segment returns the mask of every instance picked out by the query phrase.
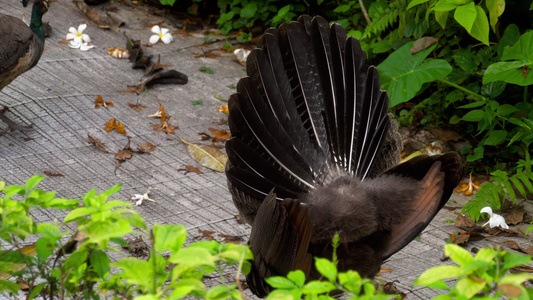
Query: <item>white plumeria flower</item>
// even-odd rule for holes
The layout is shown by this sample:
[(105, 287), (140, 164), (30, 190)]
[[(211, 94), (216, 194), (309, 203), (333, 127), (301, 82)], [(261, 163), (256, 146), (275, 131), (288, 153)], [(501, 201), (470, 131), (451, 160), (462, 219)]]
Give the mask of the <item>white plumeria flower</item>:
[(161, 28), (157, 25), (156, 25), (151, 28), (151, 31), (156, 34), (150, 37), (149, 42), (151, 44), (156, 44), (159, 40), (160, 39), (164, 44), (168, 44), (173, 41), (172, 35), (171, 34), (167, 28)]
[(80, 42), (74, 41), (76, 40), (71, 40), (69, 43), (69, 47), (74, 48), (78, 48), (82, 51), (87, 51), (94, 47), (94, 45), (90, 45), (86, 42), (78, 41)]
[(73, 27), (69, 27), (69, 32), (66, 36), (66, 40), (72, 40), (77, 43), (81, 43), (83, 42), (87, 43), (91, 42), (89, 35), (85, 34), (83, 34), (83, 31), (87, 28), (87, 24), (80, 24), (77, 29)]
[(152, 188), (148, 188), (147, 192), (141, 195), (142, 194), (134, 194), (134, 196), (130, 197), (130, 200), (138, 200), (135, 205), (138, 206), (142, 205), (143, 201), (150, 201), (155, 203), (156, 201), (152, 199), (150, 199), (148, 195), (151, 189)]
[(480, 213), (485, 213), (489, 214), (490, 218), (488, 222), (481, 226), (483, 227), (487, 225), (488, 223), (491, 228), (498, 226), (505, 229), (509, 229), (509, 227), (506, 223), (504, 218), (500, 215), (493, 213), (492, 208), (487, 206), (481, 209)]
[(251, 52), (252, 51), (241, 48), (237, 48), (239, 49), (234, 50), (233, 54), (235, 55), (236, 59), (240, 62), (246, 62), (247, 58)]

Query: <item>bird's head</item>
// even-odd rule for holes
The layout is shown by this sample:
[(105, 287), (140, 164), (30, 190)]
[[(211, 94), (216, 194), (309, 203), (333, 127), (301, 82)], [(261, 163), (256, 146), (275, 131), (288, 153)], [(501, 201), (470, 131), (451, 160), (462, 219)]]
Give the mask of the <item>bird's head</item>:
[[(35, 0), (34, 3), (34, 5), (38, 5), (40, 8), (42, 13), (44, 14), (48, 10), (49, 6), (49, 0)], [(25, 8), (28, 4), (30, 0), (22, 0), (22, 3)]]

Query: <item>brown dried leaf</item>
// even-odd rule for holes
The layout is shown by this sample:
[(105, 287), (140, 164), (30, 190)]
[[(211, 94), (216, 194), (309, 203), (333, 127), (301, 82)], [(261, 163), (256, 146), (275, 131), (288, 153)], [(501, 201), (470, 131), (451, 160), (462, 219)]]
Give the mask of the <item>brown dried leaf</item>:
[(201, 140), (203, 141), (211, 139), (212, 137), (208, 134), (204, 132), (200, 132), (202, 133), (197, 133), (201, 136)]
[(522, 249), (520, 247), (515, 241), (510, 240), (508, 241), (500, 242), (506, 245), (510, 248), (514, 250), (518, 250)]
[(519, 266), (514, 267), (511, 269), (519, 272), (522, 272), (533, 273), (533, 267), (531, 266), (524, 265), (521, 265)]
[(430, 47), (439, 41), (438, 40), (437, 38), (425, 36), (415, 41), (410, 51), (411, 54), (414, 54)]
[(224, 130), (219, 130), (209, 127), (208, 129), (211, 133), (211, 134), (214, 138), (213, 137), (213, 142), (223, 142), (227, 140), (229, 138), (230, 134), (228, 131)]
[(123, 247), (127, 249), (128, 249), (129, 253), (133, 255), (131, 256), (138, 257), (148, 257), (150, 253), (150, 248), (144, 241), (140, 235), (139, 237), (130, 239), (125, 241), (129, 247)]
[(219, 235), (223, 238), (223, 242), (226, 243), (240, 244), (240, 243), (242, 240), (242, 238), (238, 236), (229, 235), (221, 234)]
[(462, 232), (458, 234), (457, 235), (453, 234), (450, 235), (450, 241), (451, 243), (459, 245), (464, 244), (469, 241), (470, 237), (470, 232)]
[(168, 123), (168, 119), (167, 121), (161, 122), (161, 124), (154, 124), (152, 125), (154, 130), (155, 131), (159, 132), (162, 131), (168, 134), (175, 134), (175, 131), (173, 131), (179, 127), (177, 126), (172, 126)]
[(215, 125), (224, 125), (228, 124), (228, 122), (226, 118), (221, 118), (220, 121)]
[(523, 293), (522, 292), (521, 288), (511, 284), (499, 284), (497, 287), (498, 291), (502, 292), (505, 296), (507, 296), (511, 298), (515, 298), (521, 295)]
[(187, 144), (187, 151), (192, 158), (196, 160), (199, 164), (203, 166), (219, 172), (224, 172), (226, 163), (228, 158), (224, 153), (215, 148), (210, 146), (190, 143), (182, 139), (180, 139), (183, 143)]
[(103, 100), (102, 96), (98, 95), (95, 100), (95, 108), (98, 109), (102, 106), (106, 108), (108, 108), (108, 106), (114, 106), (113, 103), (114, 102), (108, 102)]
[(461, 140), (463, 137), (455, 131), (449, 130), (433, 127), (426, 127), (437, 139), (445, 141), (450, 141), (448, 140), (456, 141)]
[(148, 142), (141, 144), (137, 148), (138, 151), (137, 152), (142, 154), (143, 153), (147, 153), (151, 152), (156, 151), (156, 149), (154, 145)]
[(88, 133), (88, 138), (90, 143), (94, 144), (98, 149), (105, 153), (109, 153), (105, 147), (101, 144), (101, 140), (96, 138), (95, 138), (89, 134)]
[(183, 168), (178, 169), (178, 171), (185, 171), (185, 175), (186, 174), (190, 172), (193, 172), (198, 174), (202, 174), (204, 173), (197, 168), (190, 165), (186, 165), (184, 170)]
[(115, 156), (115, 160), (116, 159), (119, 161), (124, 161), (132, 157), (134, 153), (130, 146), (131, 139), (132, 138), (128, 137), (128, 141), (126, 145), (123, 149), (118, 151)]
[(214, 236), (213, 236), (216, 232), (217, 231), (205, 230), (200, 230), (199, 228), (198, 233), (202, 234), (201, 239), (202, 237), (208, 240), (213, 240), (214, 238)]
[(60, 173), (56, 173), (48, 171), (44, 171), (44, 174), (48, 176), (57, 177), (64, 177), (64, 175)]
[(523, 207), (519, 206), (512, 208), (511, 212), (504, 216), (505, 220), (505, 222), (509, 225), (515, 225), (523, 222), (524, 214), (524, 212)]
[(454, 226), (460, 228), (471, 228), (476, 226), (475, 222), (469, 217), (466, 215), (459, 213), (461, 214), (458, 214), (456, 222)]
[(112, 131), (114, 128), (118, 133), (125, 134), (126, 134), (123, 123), (121, 123), (117, 122), (115, 118), (113, 118), (111, 119), (105, 123), (105, 131), (108, 132)]
[(134, 104), (130, 102), (128, 102), (128, 104), (130, 107), (131, 108), (138, 112), (144, 108), (148, 107), (147, 106), (139, 103), (140, 104)]
[(394, 282), (386, 282), (383, 286), (383, 293), (386, 294), (396, 294), (400, 295), (401, 298), (399, 299), (403, 299), (406, 297), (406, 293), (403, 292), (398, 289), (394, 284)]
[(226, 114), (230, 114), (229, 113), (228, 105), (223, 105), (219, 107), (218, 110), (218, 111)]

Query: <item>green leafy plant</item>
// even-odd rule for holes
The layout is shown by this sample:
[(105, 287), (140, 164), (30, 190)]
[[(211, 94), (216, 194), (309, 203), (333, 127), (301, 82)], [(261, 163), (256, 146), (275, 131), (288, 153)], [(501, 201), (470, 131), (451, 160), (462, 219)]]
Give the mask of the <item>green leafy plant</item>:
[[(211, 299), (243, 299), (237, 287), (238, 279), (233, 283), (227, 283), (224, 274), (228, 265), (238, 265), (236, 279), (241, 272), (249, 272), (251, 253), (247, 246), (219, 243), (215, 241), (200, 242), (184, 247), (187, 232), (182, 225), (163, 225), (155, 224), (153, 230), (149, 230), (138, 213), (128, 208), (132, 204), (117, 200), (108, 200), (112, 195), (120, 190), (121, 184), (99, 194), (94, 189), (83, 196), (82, 200), (54, 198), (56, 192), (45, 192), (34, 187), (45, 177), (37, 175), (28, 180), (25, 186), (5, 186), (4, 182), (0, 181), (0, 191), (4, 196), (0, 198), (0, 240), (4, 249), (0, 254), (0, 294), (15, 295), (21, 290), (18, 284), (8, 279), (15, 276), (28, 285), (28, 300), (40, 296), (45, 298), (99, 299), (101, 294), (112, 294), (116, 297), (130, 299), (135, 296), (139, 299), (175, 299), (188, 295)], [(128, 246), (123, 237), (132, 233), (149, 237), (151, 242), (151, 251), (149, 260), (138, 258), (122, 258), (114, 264), (109, 260), (108, 251), (119, 251), (113, 245)], [(29, 213), (35, 208), (46, 209), (65, 209), (70, 210), (62, 223), (36, 223)], [(220, 274), (222, 284), (207, 289), (199, 279), (216, 271)], [(77, 230), (66, 243), (62, 238), (70, 232), (63, 227), (69, 223), (77, 223)], [(39, 237), (34, 245), (22, 245), (25, 239), (35, 235)], [(171, 255), (165, 257), (164, 252)]]
[[(455, 244), (445, 244), (445, 255), (450, 257), (458, 266), (448, 265), (439, 266), (428, 269), (417, 278), (413, 284), (446, 291), (445, 294), (440, 295), (433, 298), (434, 300), (453, 299), (498, 299), (505, 296), (511, 299), (529, 299), (533, 294), (533, 289), (524, 287), (522, 283), (533, 278), (532, 274), (524, 273), (508, 274), (510, 269), (517, 266), (531, 262), (531, 257), (527, 255), (523, 255), (487, 248), (480, 249), (474, 257), (466, 250)], [(450, 284), (444, 281), (446, 279), (458, 279)]]

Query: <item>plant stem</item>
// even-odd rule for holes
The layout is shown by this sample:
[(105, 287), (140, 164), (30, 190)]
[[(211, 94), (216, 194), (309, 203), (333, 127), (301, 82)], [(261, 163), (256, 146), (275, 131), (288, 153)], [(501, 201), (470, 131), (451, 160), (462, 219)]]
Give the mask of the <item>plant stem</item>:
[(485, 97), (474, 92), (456, 84), (444, 79), (438, 79), (436, 80), (451, 86), (473, 96), (485, 102), (489, 100)]

